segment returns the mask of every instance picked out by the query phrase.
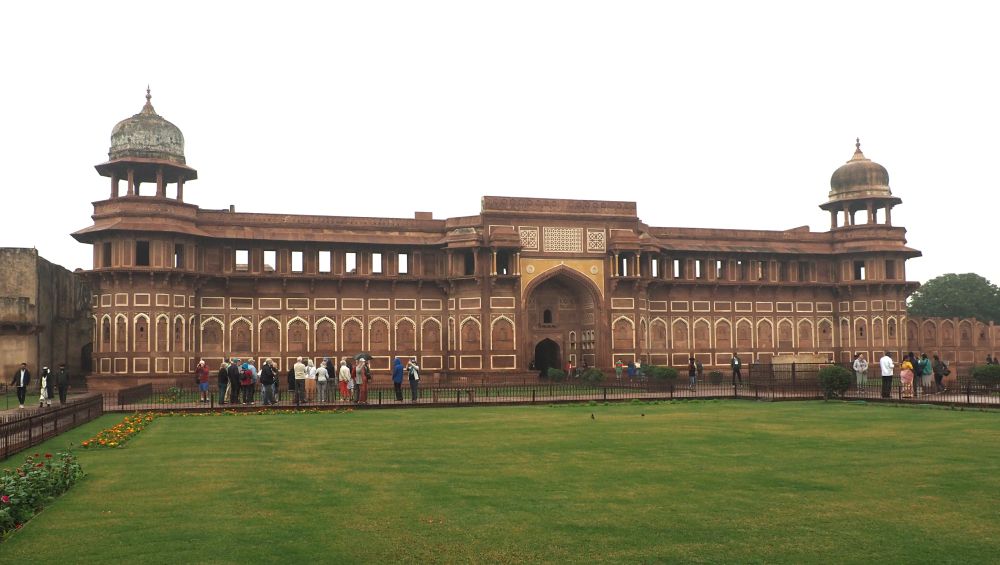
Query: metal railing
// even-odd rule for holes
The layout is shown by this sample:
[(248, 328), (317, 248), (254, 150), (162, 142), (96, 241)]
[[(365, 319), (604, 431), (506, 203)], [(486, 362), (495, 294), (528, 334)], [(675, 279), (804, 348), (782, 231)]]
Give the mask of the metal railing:
[(32, 447), (63, 432), (101, 416), (104, 412), (104, 400), (101, 394), (93, 393), (73, 398), (67, 404), (52, 408), (36, 410), (32, 409), (22, 413), (18, 412), (0, 417), (0, 459), (4, 459), (18, 452)]
[[(820, 369), (829, 364), (755, 364), (747, 367), (740, 381), (736, 381), (730, 372), (704, 375), (692, 386), (685, 372), (674, 381), (658, 381), (645, 377), (617, 380), (612, 372), (602, 382), (592, 383), (571, 379), (561, 382), (540, 380), (509, 383), (492, 383), (486, 378), (463, 384), (439, 383), (418, 387), (415, 397), (407, 382), (403, 383), (398, 398), (393, 386), (381, 378), (368, 385), (366, 398), (342, 398), (338, 389), (331, 382), (326, 391), (326, 398), (320, 398), (317, 391), (311, 390), (300, 397), (285, 387), (279, 388), (275, 408), (317, 408), (324, 409), (359, 405), (371, 407), (408, 406), (439, 406), (610, 401), (726, 398), (774, 401), (820, 399), (825, 397), (818, 375)], [(1000, 406), (1000, 390), (965, 379), (949, 378), (943, 391), (932, 382), (925, 386), (918, 377), (911, 387), (904, 386), (897, 375), (885, 383), (881, 378), (853, 378), (843, 399), (859, 400)], [(261, 385), (254, 387), (252, 396), (239, 395), (220, 404), (220, 389), (213, 383), (202, 402), (202, 392), (193, 386), (177, 387), (147, 385), (129, 390), (128, 394), (108, 393), (105, 408), (109, 411), (242, 409), (249, 406), (262, 407)]]

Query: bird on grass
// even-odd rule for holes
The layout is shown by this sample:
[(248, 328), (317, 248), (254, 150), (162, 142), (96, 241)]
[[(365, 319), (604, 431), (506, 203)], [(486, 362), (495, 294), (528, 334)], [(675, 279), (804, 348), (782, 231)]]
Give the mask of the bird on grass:
[(644, 413), (641, 413), (641, 417), (644, 417)]
[(595, 419), (595, 415), (592, 413), (590, 417), (591, 417), (592, 421), (593, 420)]

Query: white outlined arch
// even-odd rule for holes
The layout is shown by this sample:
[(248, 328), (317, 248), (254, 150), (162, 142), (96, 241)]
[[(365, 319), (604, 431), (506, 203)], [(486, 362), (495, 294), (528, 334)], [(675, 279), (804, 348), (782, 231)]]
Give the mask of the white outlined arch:
[(798, 343), (797, 336), (797, 327), (791, 318), (787, 317), (783, 317), (778, 319), (774, 325), (774, 329), (776, 338), (774, 342), (777, 349), (781, 349), (780, 341), (781, 329), (783, 323), (787, 324), (791, 331), (792, 342), (790, 347), (793, 349), (797, 348)]
[[(868, 347), (872, 343), (871, 336), (871, 330), (869, 322), (866, 317), (855, 317), (852, 326), (852, 332), (854, 344), (856, 346)], [(863, 332), (859, 332), (859, 328), (863, 328)]]
[[(818, 348), (833, 348), (835, 343), (834, 324), (832, 318), (820, 318), (816, 325), (817, 332), (816, 337), (816, 343)], [(826, 327), (828, 337), (825, 342), (820, 337), (823, 332), (823, 327)]]
[[(772, 351), (776, 351), (778, 348), (777, 337), (777, 325), (775, 321), (769, 318), (762, 318), (752, 325), (754, 332), (754, 346), (759, 349), (766, 349), (764, 345), (762, 345), (761, 336), (765, 333), (769, 336), (769, 347)], [(761, 332), (761, 324), (766, 324), (769, 328), (767, 332)]]
[(350, 316), (341, 321), (340, 327), (340, 332), (341, 346), (340, 350), (347, 355), (353, 355), (359, 352), (353, 352), (347, 351), (347, 345), (344, 341), (347, 333), (346, 329), (348, 324), (356, 324), (357, 328), (361, 332), (359, 348), (364, 351), (365, 347), (365, 339), (366, 329), (363, 321), (358, 316)]
[[(477, 318), (470, 316), (466, 316), (461, 322), (459, 326), (459, 337), (463, 331), (466, 325), (470, 322), (474, 323), (477, 327), (479, 333), (478, 347), (472, 351), (483, 349), (482, 348), (482, 323)], [(465, 350), (464, 346), (464, 342), (463, 338), (458, 340), (460, 350)]]
[(341, 351), (337, 346), (337, 340), (338, 334), (336, 321), (328, 316), (322, 316), (315, 321), (313, 325), (313, 339), (314, 345), (317, 351), (320, 351), (319, 334), (319, 328), (324, 323), (329, 324), (333, 332), (333, 340), (332, 349), (335, 351)]
[(885, 343), (890, 344), (896, 344), (900, 343), (900, 325), (895, 316), (889, 316), (886, 318), (885, 335)]
[(188, 351), (192, 353), (200, 350), (197, 346), (195, 329), (196, 319), (194, 315), (190, 315), (188, 319), (187, 328), (186, 326), (188, 345)]
[[(186, 351), (187, 343), (187, 328), (186, 321), (183, 315), (178, 314), (174, 316), (170, 340), (170, 345), (173, 351), (183, 352)], [(178, 328), (180, 331), (180, 347), (178, 348), (174, 338), (175, 338)]]
[[(698, 351), (700, 347), (706, 347), (709, 349), (713, 349), (713, 328), (711, 323), (706, 317), (699, 317), (693, 321), (691, 328), (691, 334), (694, 339), (691, 342), (692, 351)], [(705, 327), (708, 338), (708, 342), (707, 346), (699, 346), (695, 342), (696, 328), (699, 323), (703, 323)]]
[(801, 332), (802, 325), (807, 325), (809, 328), (810, 343), (809, 347), (814, 351), (818, 350), (816, 326), (812, 320), (808, 318), (800, 318), (795, 326), (795, 334), (796, 346), (800, 348), (802, 347)]
[(490, 350), (494, 348), (493, 338), (494, 328), (498, 321), (503, 320), (510, 324), (510, 326), (512, 333), (512, 343), (516, 345), (517, 341), (516, 326), (511, 318), (505, 315), (500, 315), (492, 320), (490, 324)]
[(163, 352), (168, 352), (172, 351), (172, 347), (173, 335), (171, 331), (171, 322), (170, 318), (167, 314), (161, 313), (155, 317), (154, 329), (156, 333), (154, 343), (155, 343), (157, 352), (161, 352), (159, 348), (160, 339), (160, 320), (166, 320), (166, 341), (165, 339), (166, 348)]
[(649, 337), (649, 321), (644, 317), (640, 317), (639, 324), (639, 331), (637, 340), (639, 347), (643, 347), (643, 353), (648, 353), (650, 341)]
[(661, 325), (663, 329), (663, 338), (662, 342), (655, 344), (656, 348), (652, 347), (652, 341), (650, 342), (652, 350), (658, 350), (665, 351), (669, 350), (669, 345), (670, 335), (667, 323), (662, 317), (654, 317), (650, 322), (650, 339), (652, 340), (653, 334), (653, 325)]
[(373, 329), (376, 324), (380, 324), (384, 326), (385, 334), (386, 338), (385, 351), (392, 351), (391, 328), (392, 327), (388, 319), (382, 316), (374, 316), (369, 319), (367, 330), (368, 341), (367, 350), (372, 351), (371, 336), (372, 338)]
[(424, 326), (429, 323), (433, 323), (437, 326), (438, 338), (438, 344), (439, 350), (444, 347), (445, 344), (442, 329), (442, 324), (440, 320), (430, 317), (421, 321), (420, 326), (420, 350), (425, 351), (427, 346), (426, 346), (424, 338), (425, 332)]
[(719, 332), (719, 325), (726, 325), (728, 329), (728, 333), (729, 337), (727, 341), (726, 348), (735, 350), (735, 333), (733, 324), (726, 318), (717, 318), (712, 327), (712, 337), (714, 345), (716, 349), (720, 349)]
[[(416, 349), (418, 339), (417, 334), (417, 325), (415, 320), (409, 316), (401, 316), (395, 321), (393, 329), (393, 343), (395, 343), (396, 348), (400, 350), (413, 351)], [(412, 330), (412, 342), (400, 345), (399, 340), (399, 326), (404, 323), (409, 324)]]
[[(959, 322), (955, 336), (956, 345), (960, 347), (974, 347), (976, 342), (975, 337), (974, 326), (969, 319), (964, 319)], [(963, 339), (963, 335), (968, 335), (968, 343)], [(967, 333), (963, 333), (964, 329)]]
[(611, 327), (612, 335), (612, 345), (614, 348), (615, 338), (617, 332), (616, 327), (618, 326), (618, 322), (623, 321), (627, 322), (629, 327), (630, 351), (635, 351), (636, 347), (636, 329), (635, 324), (632, 319), (624, 315), (620, 315), (612, 321)]
[(672, 350), (675, 350), (679, 348), (676, 337), (677, 336), (676, 327), (683, 326), (683, 332), (680, 334), (684, 336), (687, 350), (690, 350), (692, 346), (691, 325), (686, 318), (674, 318), (670, 323), (670, 331), (669, 333), (671, 342)]
[[(110, 314), (106, 314), (101, 317), (99, 333), (100, 331), (100, 351), (103, 353), (112, 352), (114, 349), (114, 328), (113, 321)], [(104, 322), (108, 321), (108, 338), (107, 347), (104, 346)]]
[(233, 329), (238, 323), (245, 325), (250, 333), (250, 341), (248, 351), (254, 351), (255, 334), (252, 322), (248, 317), (240, 316), (230, 321), (228, 328), (229, 332), (229, 351), (235, 353), (234, 347), (232, 341), (234, 332)]
[(260, 319), (257, 325), (258, 347), (259, 351), (264, 351), (261, 338), (264, 334), (263, 329), (265, 324), (273, 324), (277, 335), (277, 347), (276, 352), (280, 353), (283, 349), (284, 339), (281, 322), (275, 316), (267, 316), (261, 319)]
[[(289, 319), (287, 321), (284, 326), (284, 341), (290, 353), (291, 347), (291, 329), (293, 324), (301, 324), (305, 332), (305, 343), (304, 352), (297, 352), (300, 353), (310, 354), (313, 350), (313, 343), (309, 321), (301, 316), (296, 315)], [(302, 356), (305, 360), (305, 355)]]
[[(118, 313), (113, 320), (113, 336), (114, 340), (113, 347), (113, 351), (120, 353), (125, 353), (129, 352), (130, 337), (129, 334), (129, 319), (124, 313)], [(119, 320), (124, 321), (124, 330), (120, 332), (124, 335), (123, 349), (119, 351), (118, 347), (119, 335)]]
[(228, 356), (228, 353), (225, 348), (226, 333), (223, 321), (219, 317), (211, 316), (202, 320), (199, 326), (199, 334), (201, 342), (201, 350), (205, 349), (204, 333), (206, 328), (209, 324), (213, 324), (218, 327), (219, 337), (218, 347), (223, 356)]
[[(840, 348), (848, 348), (852, 351), (856, 344), (855, 340), (853, 338), (853, 328), (850, 319), (847, 317), (841, 317), (838, 324), (838, 330), (840, 333), (838, 341)], [(847, 331), (845, 332), (845, 327), (846, 325)]]
[[(886, 342), (886, 331), (885, 322), (881, 316), (874, 316), (870, 321), (870, 328), (871, 332), (870, 339), (870, 344), (873, 348), (876, 347), (883, 348)], [(876, 342), (877, 338), (881, 342)], [(880, 331), (876, 331), (877, 328)]]
[[(750, 343), (748, 347), (752, 349), (758, 346), (759, 342), (758, 334), (759, 328), (749, 317), (744, 316), (737, 319), (733, 325), (733, 348), (735, 352), (740, 347), (744, 347), (739, 344), (739, 329), (742, 323), (747, 325), (750, 335)], [(766, 318), (758, 321), (766, 321)]]
[(132, 352), (138, 352), (137, 348), (139, 341), (137, 336), (139, 327), (139, 320), (141, 319), (145, 321), (146, 347), (145, 352), (151, 352), (150, 335), (152, 333), (150, 330), (150, 317), (144, 313), (134, 314), (132, 321)]

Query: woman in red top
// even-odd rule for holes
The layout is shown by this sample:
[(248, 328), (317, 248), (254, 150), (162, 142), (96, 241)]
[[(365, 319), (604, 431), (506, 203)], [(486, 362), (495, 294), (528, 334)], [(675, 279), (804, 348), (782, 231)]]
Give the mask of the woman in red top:
[(196, 377), (201, 394), (201, 398), (200, 402), (209, 402), (208, 393), (208, 387), (209, 389), (208, 381), (210, 372), (204, 360), (200, 360), (196, 368)]

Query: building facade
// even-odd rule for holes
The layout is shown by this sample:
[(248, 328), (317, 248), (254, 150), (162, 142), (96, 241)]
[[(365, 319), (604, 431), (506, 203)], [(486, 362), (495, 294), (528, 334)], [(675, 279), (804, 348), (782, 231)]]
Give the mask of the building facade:
[(297, 356), (342, 358), (369, 351), (376, 368), (388, 369), (392, 356), (416, 357), (424, 371), (451, 375), (519, 375), (568, 362), (610, 368), (617, 360), (680, 366), (693, 356), (709, 367), (727, 365), (734, 351), (747, 360), (766, 361), (780, 354), (813, 354), (839, 360), (849, 360), (855, 352), (904, 351), (909, 343), (905, 298), (919, 285), (906, 281), (906, 260), (921, 254), (906, 246), (905, 229), (891, 225), (891, 210), (902, 201), (890, 193), (886, 169), (864, 157), (858, 143), (853, 157), (833, 174), (824, 209), (831, 213), (830, 231), (814, 232), (805, 227), (782, 231), (658, 227), (639, 218), (634, 202), (484, 196), (477, 215), (440, 219), (419, 211), (412, 219), (282, 215), (203, 209), (184, 200), (184, 185), (198, 175), (185, 161), (181, 131), (154, 112), (148, 95), (143, 111), (114, 126), (108, 160), (95, 168), (111, 182), (109, 198), (94, 203), (93, 224), (72, 235), (93, 248), (93, 269), (85, 273), (92, 288), (94, 374), (105, 378), (186, 379), (199, 357), (216, 364), (225, 356), (272, 358), (283, 368)]

